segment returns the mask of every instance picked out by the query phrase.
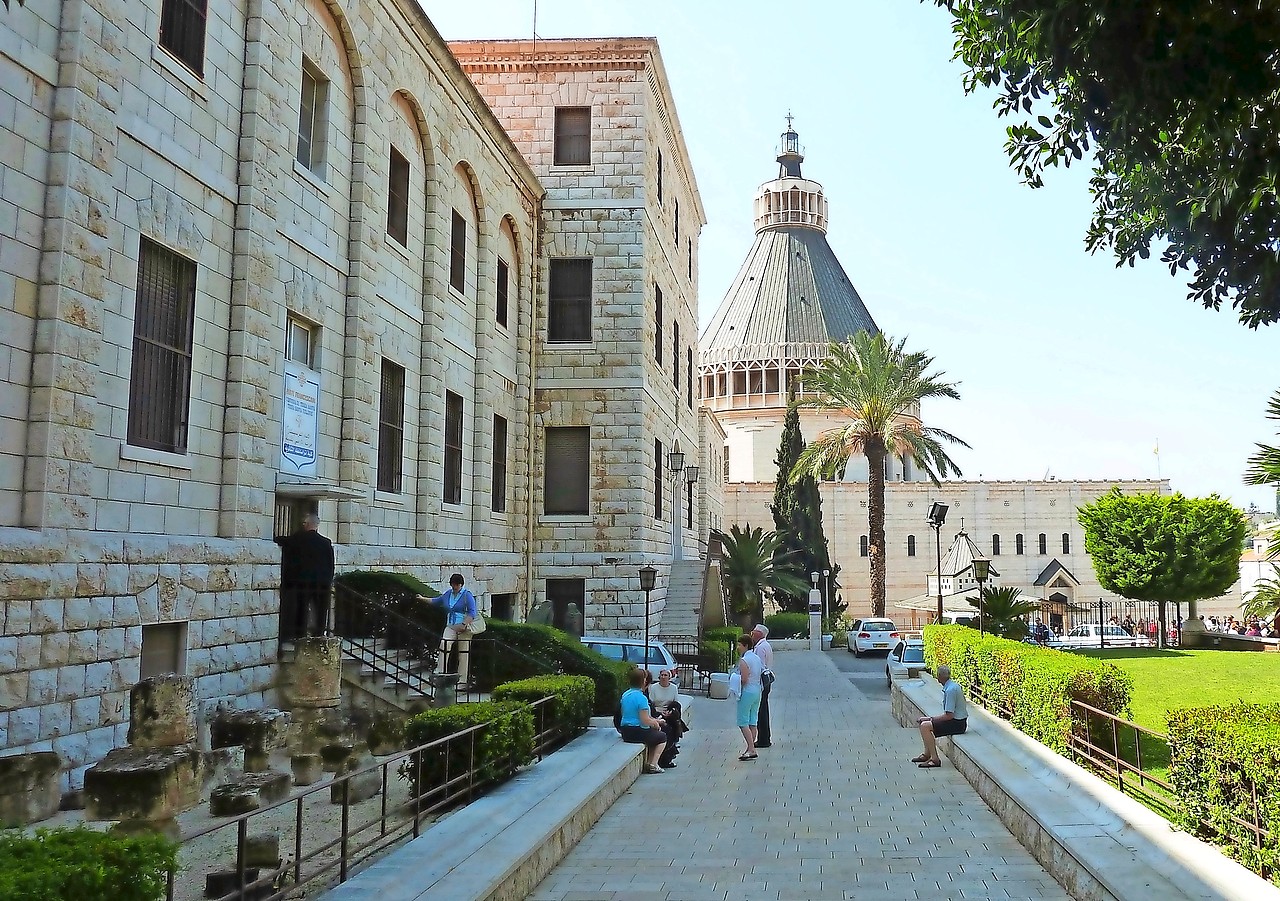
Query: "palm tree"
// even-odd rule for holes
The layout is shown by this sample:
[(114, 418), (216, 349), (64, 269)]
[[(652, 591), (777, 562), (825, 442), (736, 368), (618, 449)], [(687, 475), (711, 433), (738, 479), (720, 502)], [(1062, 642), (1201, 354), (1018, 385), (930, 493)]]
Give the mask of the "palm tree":
[[(1259, 443), (1257, 453), (1248, 460), (1249, 465), (1244, 477), (1247, 485), (1271, 485), (1280, 486), (1280, 448)], [(1280, 390), (1269, 401), (1267, 415), (1269, 419), (1280, 421)], [(1280, 532), (1278, 532), (1270, 548), (1270, 556), (1280, 556)]]
[(1036, 601), (1020, 599), (1020, 589), (1013, 587), (983, 587), (981, 591), (982, 602), (980, 607), (978, 598), (967, 598), (968, 603), (979, 610), (987, 632), (1003, 637), (1019, 640), (1025, 637), (1029, 630), (1028, 623), (1022, 618), (1038, 612), (1041, 607)]
[(743, 528), (734, 525), (728, 534), (717, 531), (712, 534), (722, 543), (724, 557), (722, 580), (728, 592), (732, 611), (743, 620), (759, 621), (763, 615), (763, 591), (773, 590), (802, 595), (809, 589), (807, 583), (785, 565), (788, 554), (780, 554), (775, 558), (781, 538), (774, 532), (765, 532), (760, 528), (752, 529), (749, 523)]
[(881, 334), (857, 333), (844, 344), (833, 343), (821, 365), (803, 375), (805, 394), (796, 402), (802, 406), (831, 412), (848, 418), (847, 425), (824, 432), (805, 448), (792, 471), (793, 482), (808, 474), (816, 478), (839, 478), (852, 455), (862, 454), (868, 462), (869, 552), (872, 606), (876, 616), (884, 616), (886, 596), (885, 524), (885, 464), (889, 454), (901, 458), (909, 457), (938, 484), (939, 479), (961, 472), (944, 450), (939, 439), (966, 447), (970, 446), (960, 439), (940, 429), (923, 427), (918, 410), (923, 399), (937, 397), (960, 398), (954, 384), (942, 380), (943, 372), (928, 372), (934, 358), (920, 352), (906, 353), (903, 340), (895, 342)]
[(1242, 614), (1246, 621), (1255, 616), (1265, 625), (1276, 620), (1280, 615), (1280, 571), (1278, 577), (1259, 581), (1255, 586), (1255, 593), (1244, 603)]

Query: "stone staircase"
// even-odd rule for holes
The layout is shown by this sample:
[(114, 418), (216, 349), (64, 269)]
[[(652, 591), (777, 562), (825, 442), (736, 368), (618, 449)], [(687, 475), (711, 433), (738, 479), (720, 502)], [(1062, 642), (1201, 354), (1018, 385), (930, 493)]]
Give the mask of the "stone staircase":
[(404, 712), (416, 712), (432, 705), (433, 692), (428, 681), (430, 661), (411, 655), (408, 650), (388, 648), (385, 639), (376, 639), (371, 644), (377, 655), (378, 664), (362, 660), (358, 649), (349, 639), (343, 639), (342, 684), (351, 692), (366, 699), (376, 708), (385, 709), (389, 707)]
[(659, 637), (672, 636), (690, 637), (699, 635), (704, 593), (704, 579), (706, 571), (706, 561), (701, 559), (672, 561), (669, 577), (665, 607), (662, 613), (658, 631)]

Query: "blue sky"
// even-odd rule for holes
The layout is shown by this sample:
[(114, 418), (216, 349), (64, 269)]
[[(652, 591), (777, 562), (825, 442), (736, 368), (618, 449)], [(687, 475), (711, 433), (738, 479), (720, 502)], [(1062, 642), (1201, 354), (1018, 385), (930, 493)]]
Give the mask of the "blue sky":
[[(1219, 493), (1242, 505), (1275, 506), (1272, 491), (1244, 486), (1241, 476), (1256, 441), (1274, 441), (1277, 425), (1264, 417), (1267, 399), (1280, 385), (1280, 325), (1254, 332), (1240, 325), (1232, 311), (1208, 312), (1186, 299), (1185, 281), (1173, 278), (1157, 260), (1117, 270), (1111, 256), (1088, 256), (1082, 244), (1091, 209), (1085, 168), (1060, 173), (1039, 191), (1019, 184), (1003, 153), (1004, 129), (987, 95), (964, 96), (946, 13), (914, 0), (767, 3), (724, 0), (621, 2), (539, 0), (537, 28), (541, 37), (657, 36), (709, 221), (701, 236), (700, 311), (706, 325), (752, 242), (751, 200), (758, 184), (776, 175), (775, 149), (789, 109), (806, 150), (805, 175), (823, 183), (831, 207), (830, 242), (881, 329), (935, 356), (938, 367), (959, 384), (962, 398), (925, 407), (925, 419), (974, 445), (953, 455), (968, 478), (1151, 478), (1160, 473), (1186, 494)], [(455, 5), (424, 0), (423, 5), (445, 39), (531, 36), (533, 0), (477, 0)]]

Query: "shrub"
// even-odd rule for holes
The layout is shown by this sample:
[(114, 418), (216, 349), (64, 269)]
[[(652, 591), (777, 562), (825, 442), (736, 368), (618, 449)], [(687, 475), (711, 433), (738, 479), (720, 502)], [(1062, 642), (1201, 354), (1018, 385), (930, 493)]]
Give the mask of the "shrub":
[(489, 619), (487, 632), (471, 642), (471, 676), (483, 690), (497, 685), (534, 676), (560, 673), (590, 677), (596, 686), (593, 708), (595, 715), (612, 715), (625, 688), (629, 665), (609, 660), (582, 644), (579, 639), (552, 627)]
[(1074, 724), (1070, 703), (1076, 700), (1120, 717), (1128, 712), (1133, 677), (1114, 665), (1103, 661), (982, 634), (964, 626), (928, 626), (924, 632), (926, 662), (934, 672), (943, 663), (951, 666), (952, 676), (972, 695), (984, 695), (987, 705), (1021, 731), (1059, 752), (1066, 751)]
[[(550, 696), (549, 709), (542, 720), (543, 728), (556, 728), (564, 741), (585, 730), (591, 717), (595, 696), (595, 683), (589, 676), (537, 676), (496, 686), (493, 690), (492, 697), (494, 701), (519, 701), (529, 704)], [(539, 714), (534, 713), (535, 725), (539, 720)]]
[[(1172, 817), (1177, 825), (1220, 844), (1242, 864), (1273, 879), (1280, 877), (1280, 704), (1251, 705), (1242, 703), (1227, 707), (1213, 707), (1172, 710), (1167, 713), (1171, 784), (1181, 800)], [(1253, 824), (1255, 796), (1259, 826), (1264, 833), (1260, 844), (1252, 831), (1235, 820)]]
[[(442, 607), (416, 600), (419, 595), (434, 597), (441, 593), (409, 574), (400, 572), (359, 570), (340, 574), (335, 577), (336, 608), (335, 613), (339, 634), (354, 636), (371, 636), (383, 634), (382, 616), (362, 603), (363, 597), (385, 604), (391, 611), (416, 623), (430, 634), (423, 647), (410, 649), (420, 657), (434, 651), (445, 625), (445, 613)], [(388, 638), (393, 637), (397, 630), (391, 629)]]
[(710, 641), (723, 642), (732, 645), (736, 642), (737, 638), (743, 633), (741, 629), (735, 626), (722, 626), (710, 628), (703, 631), (703, 642)]
[(763, 623), (769, 628), (769, 639), (783, 639), (801, 637), (807, 637), (809, 630), (809, 617), (808, 613), (792, 612), (781, 612), (766, 616)]
[[(474, 744), (476, 782), (486, 784), (502, 781), (513, 775), (517, 768), (533, 760), (534, 724), (532, 710), (520, 701), (489, 701), (455, 705), (426, 711), (409, 719), (404, 727), (408, 747), (417, 747), (458, 733), (475, 726), (481, 726), (474, 739), (463, 738), (411, 755), (400, 768), (401, 777), (409, 781), (412, 797), (437, 789), (466, 771)], [(457, 790), (447, 789), (444, 796), (455, 794)], [(439, 801), (441, 795), (428, 800)]]
[(699, 647), (699, 653), (712, 661), (713, 672), (727, 672), (732, 668), (736, 643), (716, 640), (704, 640)]
[(158, 901), (165, 896), (168, 872), (177, 867), (177, 845), (160, 835), (124, 836), (109, 832), (100, 832), (82, 826), (73, 828), (41, 829), (31, 836), (17, 831), (0, 831), (0, 897), (8, 901)]

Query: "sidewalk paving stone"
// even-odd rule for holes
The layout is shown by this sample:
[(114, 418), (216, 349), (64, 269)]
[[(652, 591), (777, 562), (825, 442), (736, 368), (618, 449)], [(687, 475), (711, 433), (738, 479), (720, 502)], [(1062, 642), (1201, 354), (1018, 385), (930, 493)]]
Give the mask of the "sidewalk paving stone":
[(529, 895), (529, 901), (786, 901), (830, 899), (868, 901), (910, 901), (917, 898), (1065, 901), (1070, 897), (1015, 840), (964, 779), (948, 766), (923, 772), (908, 760), (920, 750), (916, 732), (896, 726), (884, 697), (868, 697), (823, 654), (800, 651), (776, 655), (778, 678), (771, 695), (774, 743), (756, 762), (737, 761), (743, 742), (734, 724), (734, 702), (699, 698), (696, 729), (685, 736), (677, 769), (641, 778), (610, 809), (554, 871)]

